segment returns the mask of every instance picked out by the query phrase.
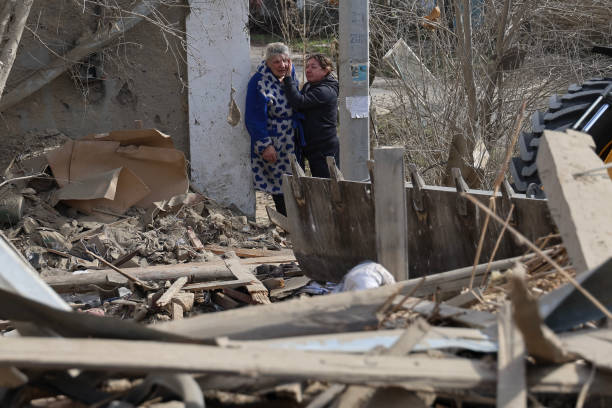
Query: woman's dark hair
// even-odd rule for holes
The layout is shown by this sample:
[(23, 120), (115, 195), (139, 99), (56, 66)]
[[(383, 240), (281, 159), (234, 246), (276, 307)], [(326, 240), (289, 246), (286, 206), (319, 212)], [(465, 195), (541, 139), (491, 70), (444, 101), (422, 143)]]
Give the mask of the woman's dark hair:
[(312, 54), (307, 57), (306, 61), (312, 59), (316, 60), (323, 70), (324, 69), (328, 69), (329, 73), (333, 71), (333, 63), (331, 59), (323, 54), (319, 53), (315, 53), (317, 54)]

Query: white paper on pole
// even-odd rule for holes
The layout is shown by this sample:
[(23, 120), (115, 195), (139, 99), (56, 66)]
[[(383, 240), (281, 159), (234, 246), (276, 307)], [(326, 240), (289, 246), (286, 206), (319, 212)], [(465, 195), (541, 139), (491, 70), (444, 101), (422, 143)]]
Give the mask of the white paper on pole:
[(365, 118), (369, 117), (369, 96), (356, 96), (352, 97), (348, 96), (346, 98), (346, 106), (348, 111), (350, 112), (351, 118)]

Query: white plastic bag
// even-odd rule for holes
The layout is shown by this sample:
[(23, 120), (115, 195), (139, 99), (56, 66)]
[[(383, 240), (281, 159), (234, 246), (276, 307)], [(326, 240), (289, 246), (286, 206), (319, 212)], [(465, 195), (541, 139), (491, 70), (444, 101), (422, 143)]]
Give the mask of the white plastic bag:
[(389, 271), (380, 264), (372, 261), (364, 261), (353, 268), (345, 275), (342, 281), (334, 291), (337, 292), (356, 291), (374, 288), (395, 283), (395, 280)]

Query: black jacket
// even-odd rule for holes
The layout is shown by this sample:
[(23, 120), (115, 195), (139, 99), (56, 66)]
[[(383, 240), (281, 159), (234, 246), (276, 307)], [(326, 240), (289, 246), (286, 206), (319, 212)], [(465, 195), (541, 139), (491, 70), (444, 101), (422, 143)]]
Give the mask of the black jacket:
[(284, 78), (284, 91), (286, 92), (288, 101), (292, 108), (304, 114), (303, 127), (306, 146), (304, 148), (305, 151), (309, 151), (334, 143), (338, 143), (337, 133), (336, 129), (337, 123), (337, 104), (339, 87), (338, 82), (332, 75), (327, 75), (322, 81), (312, 84), (307, 82), (300, 93), (291, 77)]

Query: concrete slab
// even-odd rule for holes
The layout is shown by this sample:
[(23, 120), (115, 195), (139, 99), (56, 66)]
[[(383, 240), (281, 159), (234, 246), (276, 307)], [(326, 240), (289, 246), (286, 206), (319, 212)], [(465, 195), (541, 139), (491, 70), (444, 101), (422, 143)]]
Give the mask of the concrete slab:
[(539, 149), (536, 163), (548, 200), (549, 209), (559, 229), (565, 246), (578, 274), (594, 268), (606, 261), (612, 253), (612, 216), (609, 210), (610, 202), (612, 202), (612, 182), (605, 170), (579, 175), (586, 171), (602, 167), (603, 163), (594, 150), (594, 141), (590, 135), (576, 131), (558, 132), (545, 130)]

